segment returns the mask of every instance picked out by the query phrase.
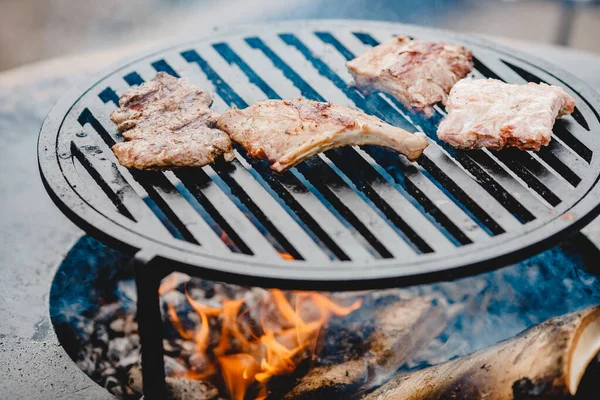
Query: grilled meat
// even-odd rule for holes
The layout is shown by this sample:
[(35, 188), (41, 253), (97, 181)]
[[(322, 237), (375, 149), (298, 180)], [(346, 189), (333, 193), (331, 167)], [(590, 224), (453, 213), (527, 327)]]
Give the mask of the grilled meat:
[(397, 37), (376, 47), (347, 63), (347, 67), (355, 79), (355, 86), (366, 94), (374, 90), (378, 90), (392, 95), (410, 109), (416, 111), (423, 111), (426, 116), (431, 116), (433, 111), (432, 105), (441, 102), (445, 102), (448, 94), (455, 83), (467, 75), (473, 68), (472, 56), (470, 51), (459, 45), (414, 40), (404, 37)]
[(144, 169), (155, 169), (197, 166), (203, 166), (213, 162), (217, 156), (222, 154), (231, 155), (231, 141), (221, 130), (205, 127), (195, 128), (192, 132), (176, 134), (160, 134), (114, 145), (113, 150), (121, 165), (129, 168)]
[(348, 145), (363, 145), (367, 144), (383, 146), (393, 149), (405, 155), (411, 160), (417, 159), (428, 145), (427, 139), (421, 134), (412, 134), (399, 128), (390, 125), (375, 117), (367, 115), (358, 110), (334, 104), (302, 100), (287, 101), (277, 100), (269, 100), (256, 103), (243, 110), (229, 109), (218, 119), (217, 127), (230, 135), (231, 139), (241, 144), (252, 156), (268, 159), (272, 164), (271, 168), (280, 172), (288, 169), (319, 152)]
[(456, 84), (451, 92), (446, 106), (448, 114), (438, 127), (438, 137), (457, 148), (470, 149), (487, 148), (497, 150), (510, 146), (525, 150), (538, 150), (550, 142), (552, 130), (556, 118), (572, 113), (574, 109), (574, 100), (559, 87), (542, 84), (529, 83), (523, 85), (509, 84), (493, 79), (464, 79)]
[(112, 148), (120, 164), (130, 168), (143, 169), (166, 168), (207, 165), (222, 153), (227, 160), (234, 158), (229, 137), (215, 127), (219, 115), (209, 108), (212, 102), (211, 95), (182, 79), (175, 78), (161, 71), (150, 81), (123, 94), (119, 100), (120, 108), (111, 113), (111, 120), (116, 123), (119, 130), (127, 141), (116, 145)]

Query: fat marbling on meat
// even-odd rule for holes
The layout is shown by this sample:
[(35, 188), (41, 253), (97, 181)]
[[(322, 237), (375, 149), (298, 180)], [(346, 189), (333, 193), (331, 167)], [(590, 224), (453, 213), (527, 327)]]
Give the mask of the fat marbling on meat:
[(154, 79), (128, 91), (121, 96), (119, 103), (120, 107), (111, 113), (111, 119), (127, 141), (115, 145), (112, 149), (120, 164), (129, 168), (144, 169), (170, 168), (190, 166), (203, 166), (214, 161), (218, 156), (223, 155), (226, 160), (231, 160), (233, 156), (231, 142), (227, 135), (215, 127), (219, 114), (209, 108), (212, 102), (210, 94), (182, 79), (173, 77), (163, 72), (159, 72)]
[(521, 85), (509, 84), (493, 79), (464, 79), (456, 84), (450, 93), (446, 107), (448, 114), (438, 126), (438, 138), (458, 148), (467, 149), (487, 148), (497, 150), (510, 146), (525, 150), (538, 150), (550, 142), (552, 130), (556, 118), (572, 113), (574, 109), (574, 99), (558, 87), (545, 84), (530, 83)]
[(427, 139), (420, 133), (412, 134), (402, 129), (392, 126), (373, 116), (368, 115), (359, 110), (335, 104), (304, 100), (268, 100), (256, 103), (244, 109), (228, 109), (218, 120), (217, 127), (225, 132), (236, 142), (242, 145), (251, 156), (267, 159), (272, 163), (271, 168), (279, 172), (284, 171), (312, 156), (323, 151), (347, 145), (377, 145), (393, 149), (403, 154), (410, 160), (416, 160), (428, 145)]
[(364, 54), (347, 63), (347, 68), (354, 77), (355, 81), (354, 86), (366, 94), (376, 90), (387, 93), (393, 96), (411, 110), (424, 112), (426, 116), (431, 116), (433, 112), (432, 105), (440, 102), (444, 103), (453, 85), (472, 71), (473, 65), (471, 52), (459, 45), (436, 42), (430, 42), (415, 40), (405, 37), (396, 37), (375, 47)]

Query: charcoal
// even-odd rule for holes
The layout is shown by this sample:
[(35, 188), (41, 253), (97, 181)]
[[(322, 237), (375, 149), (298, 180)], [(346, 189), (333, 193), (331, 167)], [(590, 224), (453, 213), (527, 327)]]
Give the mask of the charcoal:
[(187, 368), (174, 358), (167, 356), (164, 357), (165, 368), (165, 372), (167, 376), (172, 376), (183, 375), (187, 372)]
[(136, 347), (136, 348), (132, 350), (129, 354), (123, 357), (118, 361), (117, 366), (124, 369), (129, 367), (135, 364), (140, 362), (140, 347)]
[(188, 361), (191, 369), (196, 372), (200, 373), (206, 370), (210, 365), (211, 361), (207, 355), (199, 353), (194, 353), (189, 357)]
[(94, 334), (91, 338), (91, 345), (98, 346), (104, 348), (108, 347), (109, 340), (110, 338), (105, 325), (99, 324), (95, 324), (96, 328)]
[(215, 399), (219, 394), (218, 389), (208, 382), (171, 377), (167, 377), (166, 380), (168, 394), (168, 398), (174, 400), (208, 400)]
[(100, 307), (98, 314), (93, 318), (97, 324), (101, 324), (106, 325), (115, 319), (118, 315), (122, 314), (122, 308), (121, 304), (117, 303), (110, 303)]
[(110, 360), (117, 362), (123, 357), (129, 354), (135, 349), (139, 346), (139, 335), (131, 335), (128, 337), (116, 337), (109, 342), (107, 355)]
[(123, 318), (117, 318), (111, 322), (109, 326), (112, 332), (113, 333), (117, 335), (121, 336), (124, 334), (125, 330), (125, 319)]
[(138, 325), (133, 314), (129, 314), (125, 319), (124, 333), (125, 335), (129, 335), (133, 333), (138, 333)]
[(186, 307), (188, 303), (186, 298), (184, 294), (178, 291), (174, 290), (168, 292), (161, 296), (161, 299), (163, 303), (169, 304), (175, 307), (176, 311), (183, 311)]
[(181, 350), (177, 342), (172, 340), (164, 339), (163, 340), (163, 347), (165, 354), (171, 357), (178, 357), (180, 354)]
[[(219, 394), (218, 389), (211, 384), (203, 381), (172, 377), (166, 377), (166, 383), (168, 395), (168, 399), (175, 400), (209, 400), (217, 398)], [(138, 366), (134, 366), (129, 372), (128, 385), (134, 393), (141, 394), (143, 386), (141, 368)]]
[(137, 300), (137, 291), (134, 279), (127, 279), (125, 280), (120, 280), (117, 284), (117, 288), (116, 293), (120, 301), (119, 304), (126, 306), (131, 306), (135, 307)]

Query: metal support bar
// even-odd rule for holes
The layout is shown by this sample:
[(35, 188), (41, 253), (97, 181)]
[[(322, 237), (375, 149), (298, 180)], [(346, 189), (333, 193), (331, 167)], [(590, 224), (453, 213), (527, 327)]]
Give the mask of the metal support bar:
[(164, 360), (163, 337), (162, 321), (158, 290), (162, 279), (166, 275), (162, 269), (155, 265), (153, 260), (148, 261), (136, 256), (135, 263), (135, 275), (137, 291), (137, 319), (141, 344), (142, 364), (143, 390), (145, 400), (164, 400), (166, 396), (166, 390)]

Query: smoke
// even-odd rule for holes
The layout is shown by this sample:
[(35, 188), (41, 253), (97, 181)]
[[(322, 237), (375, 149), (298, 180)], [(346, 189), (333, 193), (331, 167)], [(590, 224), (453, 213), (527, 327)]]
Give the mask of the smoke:
[(404, 369), (414, 369), (443, 362), (490, 346), (500, 341), (507, 339), (532, 326), (540, 323), (552, 317), (584, 309), (600, 303), (600, 283), (597, 275), (583, 267), (585, 253), (586, 265), (591, 266), (596, 265), (593, 260), (597, 250), (592, 254), (587, 247), (588, 240), (582, 238), (586, 245), (578, 248), (556, 247), (520, 263), (495, 271), (455, 281), (417, 287), (412, 292), (419, 294), (440, 294), (446, 299), (449, 313), (452, 317), (450, 322), (439, 337), (417, 355)]
[(50, 314), (52, 322), (57, 330), (61, 327), (68, 327), (77, 331), (87, 324), (90, 318), (97, 313), (102, 303), (120, 299), (127, 305), (135, 307), (135, 290), (133, 294), (134, 298), (127, 300), (127, 296), (132, 296), (133, 271), (131, 262), (131, 258), (116, 250), (111, 249), (88, 236), (83, 236), (68, 253), (58, 270), (52, 284), (50, 294)]

